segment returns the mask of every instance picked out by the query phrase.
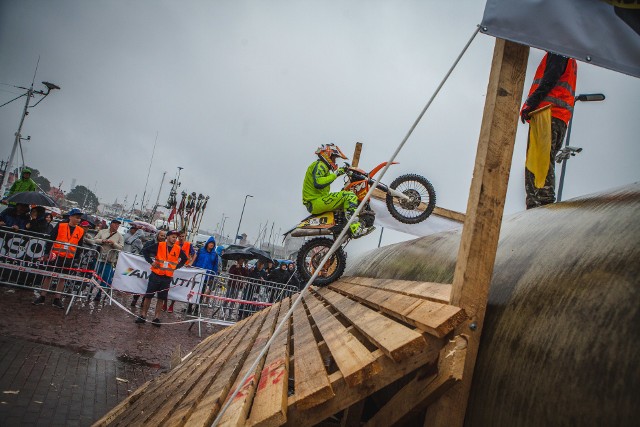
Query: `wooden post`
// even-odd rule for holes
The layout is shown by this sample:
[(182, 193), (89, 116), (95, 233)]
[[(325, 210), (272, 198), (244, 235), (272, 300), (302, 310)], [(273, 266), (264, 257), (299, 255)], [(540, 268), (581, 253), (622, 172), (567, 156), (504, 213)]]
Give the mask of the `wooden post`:
[(362, 149), (362, 143), (357, 141), (352, 159), (352, 163), (351, 166), (355, 168), (357, 168), (359, 164), (359, 160)]
[(518, 113), (521, 101), (529, 51), (528, 47), (500, 39), (496, 39), (475, 164), (466, 214), (452, 287), (451, 304), (463, 308), (470, 319), (455, 329), (454, 335), (464, 334), (469, 339), (462, 381), (451, 388), (436, 402), (428, 408), (424, 426), (459, 426), (463, 425), (472, 378), (481, 335), (500, 231), (518, 121)]

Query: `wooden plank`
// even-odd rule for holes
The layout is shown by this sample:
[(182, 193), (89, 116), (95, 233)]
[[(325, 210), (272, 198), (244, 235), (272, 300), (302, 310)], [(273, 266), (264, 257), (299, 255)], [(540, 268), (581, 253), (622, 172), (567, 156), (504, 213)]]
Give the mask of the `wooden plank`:
[(431, 402), (438, 398), (442, 393), (454, 384), (462, 379), (467, 343), (465, 337), (457, 336), (446, 345), (440, 352), (437, 373), (430, 376), (424, 375), (419, 369), (414, 379), (401, 389), (366, 423), (364, 427), (384, 427), (402, 422), (408, 414), (420, 412)]
[(224, 352), (218, 359), (212, 370), (216, 370), (213, 376), (207, 373), (197, 380), (191, 383), (192, 387), (187, 396), (178, 403), (164, 421), (168, 425), (181, 424), (185, 423), (192, 426), (205, 425), (209, 426), (220, 408), (220, 402), (232, 384), (244, 362), (261, 326), (273, 306), (249, 317), (251, 321), (247, 322)]
[(375, 311), (343, 296), (328, 288), (320, 289), (317, 293), (343, 315), (364, 335), (379, 348), (395, 361), (399, 361), (414, 353), (423, 349), (426, 344), (423, 336), (414, 330), (394, 321)]
[[(465, 214), (455, 211), (435, 206), (433, 210), (432, 215), (439, 216), (456, 222), (463, 223), (465, 219)], [(377, 188), (373, 191), (372, 197), (382, 201), (386, 201), (386, 197), (387, 193)], [(423, 211), (426, 209), (427, 205), (423, 202), (417, 207), (418, 210)]]
[(427, 342), (425, 349), (407, 358), (401, 363), (396, 363), (380, 350), (373, 351), (373, 356), (382, 368), (377, 375), (366, 379), (360, 384), (354, 387), (348, 385), (339, 371), (330, 375), (331, 385), (337, 396), (321, 404), (308, 409), (301, 409), (295, 403), (295, 396), (290, 397), (287, 419), (287, 425), (297, 427), (303, 425), (314, 425), (334, 414), (349, 407), (386, 386), (421, 367), (434, 365), (437, 361), (439, 352), (442, 347), (442, 340), (427, 335), (425, 338)]
[(379, 289), (384, 289), (391, 292), (395, 292), (413, 297), (442, 303), (449, 304), (451, 289), (451, 284), (407, 280), (385, 279), (351, 276), (347, 276), (334, 283), (333, 286), (339, 287), (343, 283), (351, 283)]
[(432, 425), (462, 426), (466, 409), (484, 318), (499, 236), (518, 120), (518, 113), (521, 102), (529, 48), (512, 42), (496, 39), (473, 176), (470, 191), (465, 222), (462, 233), (452, 288), (451, 303), (464, 309), (470, 319), (456, 328), (456, 333), (469, 335), (469, 340), (463, 380), (449, 390), (446, 394), (427, 410), (427, 424)]
[[(361, 383), (366, 379), (378, 373), (381, 368), (371, 353), (356, 337), (352, 335), (346, 327), (336, 319), (330, 311), (319, 302), (316, 297), (309, 295), (304, 300), (330, 352), (345, 380), (348, 385), (353, 386)], [(299, 393), (296, 388), (296, 395)]]
[(445, 304), (419, 299), (413, 297), (387, 291), (388, 290), (364, 287), (356, 284), (342, 283), (341, 286), (330, 286), (330, 289), (334, 290), (399, 319), (435, 336), (442, 337), (449, 333), (456, 326), (467, 317), (460, 308)]
[(359, 164), (360, 154), (361, 156), (362, 146), (363, 144), (360, 142), (356, 142), (356, 143), (351, 165), (352, 167), (357, 168)]
[[(253, 399), (258, 380), (259, 374), (264, 366), (265, 354), (261, 359), (255, 369), (247, 379), (227, 409), (220, 421), (220, 425), (231, 426), (237, 426), (244, 425)], [(235, 392), (238, 387), (241, 380), (246, 374), (251, 365), (256, 361), (264, 346), (270, 338), (274, 331), (276, 324), (278, 314), (283, 309), (282, 305), (276, 305), (268, 314), (254, 343), (241, 371), (230, 389), (230, 394)], [(227, 400), (231, 397), (228, 395)]]
[[(150, 416), (162, 406), (166, 408), (168, 402), (164, 399), (169, 398), (175, 402), (181, 398), (188, 390), (190, 386), (190, 378), (202, 376), (204, 372), (210, 372), (218, 358), (242, 328), (229, 328), (226, 333), (218, 334), (207, 339), (207, 343), (194, 355), (191, 363), (180, 366), (167, 374), (158, 377), (151, 382), (141, 399), (130, 400), (131, 406), (123, 415), (121, 420), (118, 416), (117, 422), (126, 425), (141, 422)], [(167, 384), (172, 384), (173, 389), (170, 393), (167, 388)]]
[[(286, 422), (289, 370), (289, 335), (291, 319), (287, 319), (285, 325), (277, 335), (268, 351), (264, 367), (260, 373), (260, 379), (247, 425), (268, 426), (280, 426)], [(280, 324), (284, 319), (290, 307), (290, 299), (285, 299), (281, 304), (281, 308), (277, 323)]]
[(293, 313), (293, 338), (295, 360), (294, 369), (294, 383), (295, 393), (298, 397), (298, 403), (304, 407), (311, 407), (334, 396), (317, 342), (312, 331), (304, 306), (300, 304)]

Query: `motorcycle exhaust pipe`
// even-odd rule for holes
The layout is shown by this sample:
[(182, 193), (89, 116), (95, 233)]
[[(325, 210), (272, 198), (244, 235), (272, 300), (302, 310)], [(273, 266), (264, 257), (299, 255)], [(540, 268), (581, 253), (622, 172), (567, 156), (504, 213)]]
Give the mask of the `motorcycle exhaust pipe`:
[(327, 235), (331, 235), (332, 233), (330, 230), (326, 229), (298, 229), (293, 231), (290, 235), (293, 237), (305, 237), (312, 236)]

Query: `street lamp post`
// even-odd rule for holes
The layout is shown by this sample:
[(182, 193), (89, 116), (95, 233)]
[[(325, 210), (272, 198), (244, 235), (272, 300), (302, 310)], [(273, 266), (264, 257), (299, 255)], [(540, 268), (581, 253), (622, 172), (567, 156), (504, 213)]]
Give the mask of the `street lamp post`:
[(221, 243), (224, 243), (224, 229), (226, 221), (229, 217), (224, 215), (221, 224), (221, 229), (220, 233)]
[[(573, 114), (568, 125), (567, 134), (564, 147), (558, 154), (557, 161), (562, 160), (562, 165), (558, 188), (557, 200), (559, 203), (562, 199), (562, 194), (567, 161), (571, 157), (583, 150), (580, 148), (573, 148), (569, 146), (573, 118)], [(575, 101), (586, 102), (602, 101), (605, 100), (605, 95), (600, 93), (594, 94), (580, 94), (576, 96)]]
[[(38, 102), (30, 107), (32, 108), (38, 105), (51, 91), (51, 90), (60, 89), (60, 87), (54, 84), (47, 82), (42, 82), (47, 88), (47, 92), (33, 90), (33, 80), (31, 86), (27, 88), (15, 86), (18, 88), (27, 90), (27, 92), (12, 100), (12, 101), (26, 95), (26, 100), (25, 104), (17, 132), (15, 134), (14, 142), (8, 162), (6, 172), (3, 176), (0, 182), (0, 197), (3, 197), (5, 192), (5, 183), (7, 182), (8, 174), (11, 174), (13, 161), (17, 149), (20, 145), (21, 137), (21, 132), (25, 119), (28, 114), (29, 103), (31, 98), (36, 94), (43, 96)], [(9, 104), (6, 103), (2, 105)]]
[(254, 197), (251, 195), (246, 195), (245, 197), (243, 206), (239, 222), (238, 226), (234, 240), (234, 245), (237, 241), (237, 239), (241, 224), (241, 223), (247, 200), (248, 197)]

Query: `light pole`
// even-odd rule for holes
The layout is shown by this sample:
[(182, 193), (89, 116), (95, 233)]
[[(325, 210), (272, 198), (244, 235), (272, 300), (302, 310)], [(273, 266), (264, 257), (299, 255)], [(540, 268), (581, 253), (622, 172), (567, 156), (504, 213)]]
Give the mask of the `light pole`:
[[(47, 92), (33, 90), (33, 80), (31, 86), (27, 88), (15, 86), (16, 88), (27, 90), (27, 92), (2, 105), (3, 106), (23, 96), (26, 96), (26, 100), (25, 104), (17, 132), (15, 134), (14, 142), (8, 162), (7, 169), (0, 182), (0, 197), (4, 197), (5, 189), (5, 183), (7, 182), (8, 174), (11, 173), (13, 160), (17, 149), (20, 145), (21, 137), (21, 132), (25, 118), (28, 114), (28, 108), (32, 108), (38, 105), (42, 100), (48, 96), (51, 90), (60, 89), (60, 87), (52, 83), (46, 82), (42, 82), (47, 88)], [(34, 94), (42, 95), (42, 97), (37, 103), (30, 107), (29, 103)]]
[[(556, 162), (562, 161), (562, 165), (558, 188), (557, 200), (559, 203), (562, 199), (562, 193), (567, 161), (570, 157), (582, 151), (582, 148), (575, 148), (569, 146), (573, 118), (573, 114), (568, 125), (567, 134), (564, 148), (557, 153)], [(586, 102), (602, 101), (605, 100), (605, 95), (600, 93), (596, 93), (594, 94), (580, 94), (576, 96), (575, 101)]]
[(224, 216), (221, 225), (221, 229), (220, 234), (222, 243), (224, 243), (224, 230), (226, 219), (230, 218), (228, 216)]
[(245, 197), (243, 206), (239, 222), (238, 226), (234, 240), (234, 245), (237, 241), (237, 239), (240, 228), (241, 223), (243, 215), (247, 200), (248, 197), (254, 197), (251, 195), (246, 195)]

